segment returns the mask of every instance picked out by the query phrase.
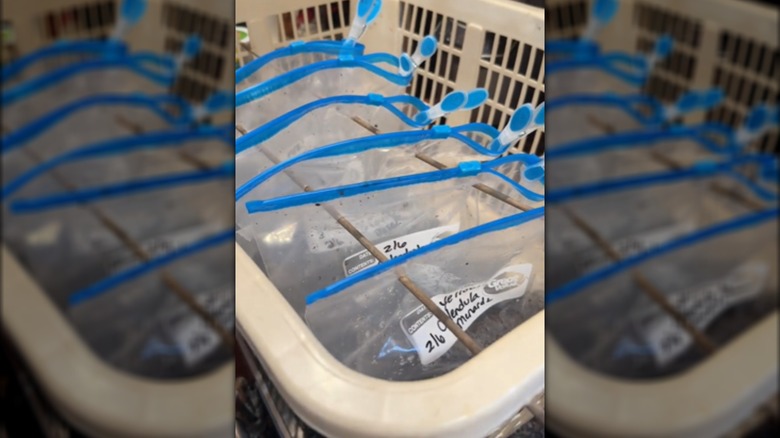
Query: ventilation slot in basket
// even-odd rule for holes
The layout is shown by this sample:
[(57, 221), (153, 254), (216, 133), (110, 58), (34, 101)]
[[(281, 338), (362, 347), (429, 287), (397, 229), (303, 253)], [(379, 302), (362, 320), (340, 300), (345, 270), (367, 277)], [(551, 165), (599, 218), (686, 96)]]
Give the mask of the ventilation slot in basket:
[(300, 40), (306, 41), (319, 40), (340, 40), (344, 38), (351, 21), (350, 14), (352, 3), (348, 0), (329, 2), (303, 9), (283, 13), (276, 16), (276, 23), (277, 29), (275, 47), (286, 46), (289, 42)]
[[(498, 129), (506, 126), (513, 111), (518, 107), (526, 103), (538, 105), (544, 101), (544, 50), (516, 40), (491, 32), (486, 32), (479, 67), (477, 86), (487, 89), (490, 97), (484, 105), (472, 111), (470, 121), (489, 124)], [(544, 148), (542, 130), (532, 133), (511, 148), (513, 152), (521, 152), (543, 154)]]
[(545, 12), (546, 38), (557, 39), (575, 39), (580, 35), (587, 23), (589, 14), (589, 2), (585, 0), (578, 0), (576, 1), (556, 2), (556, 5), (547, 5)]
[[(424, 36), (434, 35), (439, 42), (437, 51), (422, 67), (417, 70), (407, 92), (431, 104), (438, 102), (446, 95), (455, 89), (465, 36), (466, 23), (452, 18), (405, 2), (400, 2), (400, 32), (402, 36), (402, 51), (409, 54), (413, 53)], [(446, 123), (446, 117), (436, 121), (437, 125)]]
[(172, 92), (188, 100), (198, 102), (202, 101), (217, 89), (220, 80), (224, 73), (226, 58), (224, 54), (225, 50), (228, 46), (232, 27), (230, 21), (210, 14), (195, 10), (180, 4), (166, 1), (163, 5), (162, 12), (162, 21), (165, 28), (164, 50), (169, 53), (178, 53), (187, 37), (197, 35), (202, 41), (201, 49), (197, 56), (185, 64), (181, 74), (172, 88)]
[(40, 28), (42, 32), (44, 42), (50, 42), (61, 38), (76, 39), (105, 38), (113, 28), (116, 18), (115, 1), (110, 0), (98, 2), (92, 2), (48, 12), (40, 18)]
[[(750, 108), (761, 103), (777, 105), (779, 100), (778, 81), (780, 81), (780, 50), (728, 31), (724, 31), (719, 35), (718, 52), (714, 67), (712, 85), (720, 87), (726, 95), (725, 103), (707, 113), (707, 120), (719, 122), (733, 126), (740, 125)], [(780, 152), (778, 145), (779, 138), (777, 128), (756, 140), (752, 147), (764, 152)]]
[(636, 46), (637, 51), (647, 53), (651, 51), (659, 35), (670, 35), (674, 40), (674, 47), (671, 54), (654, 68), (644, 87), (645, 92), (665, 102), (671, 102), (676, 100), (684, 93), (691, 88), (696, 72), (697, 62), (697, 51), (700, 45), (702, 26), (701, 22), (660, 8), (643, 3), (637, 3), (634, 12), (634, 23), (637, 27), (638, 31)]

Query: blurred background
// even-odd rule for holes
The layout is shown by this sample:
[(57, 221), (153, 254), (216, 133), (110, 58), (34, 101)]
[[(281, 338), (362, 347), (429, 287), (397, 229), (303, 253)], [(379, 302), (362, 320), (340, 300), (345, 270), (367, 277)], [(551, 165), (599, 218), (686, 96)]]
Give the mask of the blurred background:
[(0, 363), (1, 436), (221, 436), (232, 432), (233, 330), (233, 135), (232, 100), (233, 5), (229, 2), (201, 0), (11, 1), (2, 2), (2, 344)]
[(780, 74), (777, 6), (768, 2), (722, 0), (702, 2), (653, 0), (589, 1), (546, 1), (547, 141), (547, 358), (548, 431), (557, 436), (768, 436), (778, 429), (777, 336), (777, 273), (778, 101)]

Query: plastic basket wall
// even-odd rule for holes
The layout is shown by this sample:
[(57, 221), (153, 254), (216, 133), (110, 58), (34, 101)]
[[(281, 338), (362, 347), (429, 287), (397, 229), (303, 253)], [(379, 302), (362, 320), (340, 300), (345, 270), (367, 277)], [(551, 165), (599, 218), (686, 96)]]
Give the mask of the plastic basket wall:
[[(361, 40), (370, 52), (412, 53), (424, 35), (433, 34), (439, 39), (439, 48), (436, 54), (417, 70), (408, 92), (430, 103), (435, 102), (454, 89), (466, 90), (481, 86), (489, 90), (490, 98), (486, 104), (470, 113), (454, 114), (442, 121), (454, 125), (476, 121), (487, 123), (499, 128), (503, 127), (516, 107), (528, 102), (538, 104), (544, 101), (544, 11), (518, 3), (498, 0), (386, 0), (378, 18)], [(266, 1), (236, 0), (236, 23), (247, 25), (250, 43), (236, 46), (236, 62), (242, 66), (253, 54), (262, 54), (296, 40), (341, 39), (348, 30), (355, 8), (350, 0), (329, 1), (315, 0)], [(517, 143), (511, 150), (541, 154), (544, 150), (544, 131), (539, 131)]]
[(244, 24), (248, 27), (250, 44), (236, 44), (236, 59), (239, 66), (243, 65), (253, 58), (252, 54), (260, 55), (298, 40), (308, 41), (317, 40), (341, 40), (348, 31), (353, 12), (350, 0), (310, 0), (276, 1), (236, 0), (236, 15), (235, 20), (237, 24)]
[[(178, 52), (184, 40), (195, 33), (203, 42), (201, 50), (197, 57), (186, 64), (172, 91), (191, 101), (201, 101), (217, 88), (233, 90), (233, 67), (229, 61), (229, 48), (232, 44), (232, 22), (233, 8), (231, 2), (215, 0), (150, 0), (143, 20), (128, 33), (129, 42), (133, 50), (146, 50), (158, 52)], [(13, 1), (3, 2), (4, 30), (14, 37), (4, 40), (3, 61), (47, 45), (58, 39), (102, 38), (110, 34), (114, 25), (118, 0), (47, 0), (43, 1)]]
[[(726, 97), (724, 103), (705, 114), (691, 114), (689, 121), (715, 121), (739, 127), (749, 109), (760, 102), (777, 105), (780, 92), (780, 51), (778, 47), (778, 15), (772, 7), (744, 1), (722, 0), (681, 2), (670, 0), (623, 0), (614, 22), (605, 28), (599, 39), (605, 49), (627, 51), (649, 51), (658, 35), (669, 34), (675, 41), (673, 53), (655, 69), (645, 86), (647, 92), (664, 101), (673, 101), (686, 91), (716, 86), (724, 90)], [(549, 38), (569, 38), (579, 35), (587, 21), (590, 8), (590, 0), (547, 0), (547, 34)], [(755, 141), (750, 147), (763, 151), (780, 153), (778, 130), (774, 129)]]

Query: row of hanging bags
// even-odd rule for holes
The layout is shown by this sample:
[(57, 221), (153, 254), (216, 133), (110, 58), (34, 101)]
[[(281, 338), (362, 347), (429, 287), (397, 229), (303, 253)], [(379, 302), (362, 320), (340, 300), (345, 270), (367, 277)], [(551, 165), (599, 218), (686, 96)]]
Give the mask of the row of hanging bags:
[(163, 92), (175, 78), (184, 62), (198, 52), (199, 40), (190, 37), (179, 56), (129, 52), (121, 37), (144, 13), (145, 1), (127, 0), (122, 3), (114, 36), (106, 42), (61, 41), (2, 67), (5, 128), (2, 153), (3, 238), (8, 248), (33, 276), (90, 347), (106, 362), (128, 372), (154, 378), (176, 378), (198, 375), (224, 363), (232, 357), (228, 333), (232, 333), (232, 262), (234, 231), (231, 196), (233, 184), (233, 127), (206, 126), (202, 120), (218, 111), (233, 108), (232, 96), (219, 91), (197, 106)]
[(248, 224), (239, 230), (238, 239), (295, 309), (302, 314), (305, 295), (377, 263), (378, 259), (362, 248), (358, 235), (373, 243), (383, 251), (379, 258), (391, 258), (424, 246), (438, 239), (511, 214), (543, 205), (545, 196), (509, 178), (499, 170), (514, 170), (518, 163), (533, 178), (538, 179), (539, 157), (518, 154), (487, 162), (464, 162), (453, 168), (328, 188), (263, 200), (254, 200), (246, 203)]
[[(545, 274), (544, 227), (544, 207), (518, 212), (446, 237), (419, 249), (366, 269), (306, 296), (305, 320), (314, 334), (330, 353), (347, 366), (361, 373), (381, 379), (406, 381), (432, 378), (457, 368), (475, 354), (474, 346), (467, 348), (443, 321), (447, 319), (471, 338), (478, 348), (485, 348), (544, 309)], [(419, 300), (418, 295), (425, 297), (443, 313), (436, 315)]]
[[(252, 150), (246, 161), (239, 154), (237, 160), (236, 182), (237, 222), (239, 228), (247, 223), (246, 201), (259, 200), (311, 190), (392, 177), (411, 175), (454, 166), (462, 162), (472, 160), (484, 161), (491, 160), (503, 154), (515, 140), (539, 128), (544, 118), (544, 104), (535, 109), (526, 104), (513, 114), (507, 127), (500, 133), (490, 126), (482, 124), (469, 124), (453, 128), (444, 125), (436, 126), (429, 130), (407, 131), (375, 135), (348, 140), (313, 149), (284, 160), (262, 147)], [(510, 178), (521, 182), (521, 173), (506, 170)], [(533, 189), (543, 193), (542, 186)], [(540, 176), (533, 181), (542, 181)], [(543, 167), (543, 161), (537, 165)]]

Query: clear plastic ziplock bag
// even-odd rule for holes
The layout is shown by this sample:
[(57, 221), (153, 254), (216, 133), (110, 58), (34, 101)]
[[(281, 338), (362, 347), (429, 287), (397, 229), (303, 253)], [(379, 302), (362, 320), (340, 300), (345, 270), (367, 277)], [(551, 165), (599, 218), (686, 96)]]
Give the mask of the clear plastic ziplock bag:
[[(600, 373), (631, 379), (656, 378), (686, 371), (701, 361), (777, 308), (778, 274), (778, 210), (774, 208), (743, 216), (708, 227), (594, 272), (584, 277), (548, 292), (546, 300), (552, 311), (547, 314), (547, 330), (571, 357), (582, 365)], [(681, 319), (666, 311), (662, 301), (670, 305)]]
[[(169, 131), (153, 132), (114, 138), (56, 154), (42, 161), (35, 159), (19, 150), (3, 157), (3, 176), (2, 199), (5, 205), (11, 197), (42, 193), (36, 186), (36, 179), (46, 174), (56, 172), (59, 178), (65, 178), (74, 189), (102, 183), (115, 183), (137, 178), (158, 176), (168, 171), (190, 169), (192, 164), (185, 164), (184, 157), (164, 150), (171, 148), (179, 150), (198, 142), (207, 142), (222, 151), (222, 161), (230, 160), (231, 154), (227, 147), (232, 141), (232, 126), (202, 127), (194, 129), (187, 128)], [(137, 152), (137, 159), (127, 161), (127, 153)], [(215, 141), (224, 144), (215, 145)]]
[[(454, 128), (443, 125), (436, 126), (429, 130), (391, 133), (350, 140), (312, 150), (283, 161), (276, 155), (264, 148), (246, 151), (237, 156), (236, 182), (237, 222), (241, 227), (246, 223), (247, 215), (242, 205), (248, 200), (265, 199), (298, 193), (304, 190), (320, 189), (371, 180), (402, 176), (455, 166), (462, 162), (472, 160), (485, 161), (503, 154), (514, 141), (540, 127), (539, 122), (544, 119), (544, 105), (534, 109), (528, 104), (520, 107), (512, 116), (508, 124), (500, 134), (493, 127), (483, 124), (469, 124)], [(539, 159), (522, 154), (503, 166), (507, 172), (513, 172), (512, 181), (526, 181), (534, 186), (533, 190), (543, 194), (543, 163), (539, 163)], [(520, 176), (521, 167), (539, 165), (534, 177)], [(512, 190), (504, 184), (498, 184), (497, 190)], [(482, 143), (475, 141), (472, 137), (481, 137)]]
[(625, 93), (636, 92), (645, 82), (653, 66), (660, 60), (668, 56), (672, 48), (672, 39), (667, 36), (661, 36), (657, 41), (652, 53), (648, 55), (642, 54), (610, 53), (601, 54), (593, 57), (588, 57), (569, 59), (547, 63), (546, 68), (546, 81), (551, 93), (547, 98), (552, 99), (575, 93), (587, 92), (596, 93), (614, 92), (619, 93)]
[[(13, 199), (3, 212), (3, 238), (12, 251), (56, 303), (63, 303), (66, 295), (106, 276), (136, 259), (139, 251), (151, 256), (168, 248), (185, 244), (217, 230), (234, 227), (232, 200), (224, 195), (233, 187), (232, 168), (191, 171), (192, 165), (162, 151), (143, 151), (125, 155), (116, 162), (124, 162), (111, 167), (113, 171), (126, 171), (133, 182), (146, 181), (133, 191), (126, 190), (128, 183), (83, 188), (68, 180), (90, 164), (82, 163), (55, 175), (49, 172), (36, 179), (23, 191), (32, 193), (31, 197)], [(159, 184), (159, 178), (183, 175), (189, 176), (167, 185)], [(118, 186), (125, 191), (106, 190)], [(65, 183), (71, 191), (63, 193)]]
[(240, 91), (284, 73), (303, 66), (322, 61), (336, 59), (340, 56), (360, 56), (364, 54), (364, 46), (356, 42), (363, 34), (368, 26), (375, 20), (381, 10), (382, 0), (359, 0), (357, 4), (355, 16), (346, 39), (342, 41), (314, 41), (310, 42), (296, 41), (286, 47), (275, 50), (260, 57), (239, 68), (236, 72), (236, 90)]
[(70, 103), (78, 99), (100, 93), (139, 92), (158, 93), (172, 84), (185, 61), (191, 58), (199, 51), (201, 41), (193, 37), (186, 40), (182, 53), (176, 56), (162, 55), (151, 53), (133, 53), (120, 57), (92, 59), (50, 71), (24, 82), (2, 90), (2, 102), (4, 109), (4, 121), (11, 130), (15, 130), (53, 108)]
[(434, 37), (428, 35), (418, 47), (418, 51), (425, 54), (405, 55), (398, 57), (385, 53), (375, 53), (355, 57), (343, 56), (338, 59), (319, 62), (298, 68), (236, 93), (236, 124), (246, 131), (252, 130), (296, 108), (313, 101), (331, 96), (344, 95), (366, 95), (373, 92), (382, 95), (395, 95), (402, 94), (411, 81), (415, 69), (435, 52), (437, 44)]
[(8, 153), (18, 148), (25, 148), (44, 158), (88, 144), (134, 133), (155, 131), (167, 128), (179, 128), (197, 124), (207, 117), (224, 110), (232, 110), (232, 95), (218, 90), (200, 104), (194, 106), (177, 96), (167, 94), (148, 96), (140, 93), (120, 94), (102, 94), (81, 99), (51, 111), (16, 130), (7, 133), (2, 139), (2, 154)]
[(553, 125), (566, 128), (554, 130), (546, 135), (546, 150), (567, 143), (595, 137), (608, 133), (612, 134), (645, 128), (658, 128), (670, 123), (676, 118), (695, 111), (705, 111), (719, 104), (723, 97), (723, 92), (717, 88), (703, 91), (694, 91), (686, 94), (673, 104), (664, 105), (655, 98), (641, 94), (619, 95), (611, 93), (599, 94), (572, 94), (553, 99), (547, 102), (552, 109), (547, 121)]
[[(115, 266), (106, 276), (70, 293), (66, 298), (64, 312), (89, 347), (104, 361), (126, 372), (154, 379), (179, 379), (203, 374), (232, 361), (233, 354), (225, 335), (232, 336), (234, 324), (233, 311), (233, 230), (222, 228), (206, 230), (187, 231), (161, 237), (151, 243), (158, 253), (148, 261), (131, 260), (127, 263)], [(181, 238), (188, 232), (187, 241)]]
[(437, 376), (453, 370), (469, 359), (469, 352), (450, 330), (410, 292), (409, 287), (418, 290), (425, 295), (480, 346), (487, 346), (544, 309), (544, 207), (503, 218), (445, 238), (424, 248), (366, 270), (307, 297), (305, 320), (317, 338), (334, 357), (354, 370), (372, 377), (400, 381), (420, 380)]
[[(236, 158), (237, 167), (236, 176), (237, 185), (236, 200), (261, 199), (299, 192), (304, 187), (312, 189), (421, 172), (436, 168), (451, 167), (463, 161), (488, 159), (503, 154), (513, 142), (539, 128), (544, 118), (544, 104), (535, 109), (529, 103), (522, 106), (513, 114), (507, 127), (500, 133), (490, 126), (483, 124), (469, 124), (454, 128), (437, 126), (430, 130), (389, 133), (349, 140), (314, 149), (289, 158), (290, 150), (284, 147), (277, 152), (269, 144), (241, 151)], [(239, 209), (238, 223), (243, 224), (244, 216)], [(470, 97), (480, 93), (469, 93)], [(294, 147), (292, 152), (297, 152), (298, 148)]]
[[(74, 184), (67, 179), (75, 173), (65, 173), (55, 176), (48, 172), (35, 180), (24, 192), (32, 192), (31, 197), (16, 199), (3, 209), (3, 239), (55, 302), (62, 302), (62, 296), (84, 286), (111, 271), (115, 264), (120, 265), (132, 259), (133, 253), (127, 249), (126, 238), (135, 242), (133, 248), (144, 248), (153, 252), (159, 247), (153, 242), (170, 239), (187, 241), (213, 229), (215, 225), (222, 229), (233, 226), (232, 202), (226, 195), (232, 188), (232, 170), (194, 172), (182, 163), (163, 153), (138, 152), (114, 161), (126, 161), (125, 168), (157, 175), (177, 175), (185, 172), (191, 177), (170, 185), (148, 184), (139, 190), (113, 193), (104, 186), (92, 191), (80, 188), (70, 192), (63, 192), (63, 182)], [(143, 180), (145, 176), (134, 174), (133, 181)]]
[(488, 163), (464, 162), (456, 168), (338, 187), (261, 201), (251, 201), (246, 204), (249, 224), (239, 228), (238, 240), (265, 271), (269, 278), (298, 312), (303, 313), (304, 296), (343, 277), (352, 275), (377, 263), (377, 259), (365, 250), (352, 233), (357, 232), (382, 249), (384, 256), (392, 258), (428, 244), (444, 236), (521, 211), (544, 205), (543, 195), (534, 193), (517, 183), (513, 183), (513, 192), (504, 196), (491, 195), (480, 189), (479, 184), (490, 185), (505, 179), (492, 168), (525, 157), (511, 156)]
[(2, 153), (7, 153), (17, 148), (26, 148), (45, 158), (69, 150), (82, 145), (128, 134), (134, 126), (141, 126), (146, 130), (155, 131), (166, 127), (185, 125), (194, 122), (188, 115), (189, 105), (181, 99), (172, 95), (147, 96), (140, 94), (106, 94), (81, 99), (54, 110), (5, 135), (2, 140)]
[(371, 131), (357, 122), (356, 118), (378, 132), (392, 132), (422, 128), (429, 125), (437, 119), (455, 111), (468, 110), (478, 107), (487, 99), (487, 92), (483, 89), (475, 89), (468, 93), (455, 91), (446, 96), (440, 103), (431, 107), (413, 96), (403, 95), (384, 97), (379, 94), (334, 96), (314, 101), (293, 110), (237, 138), (235, 151), (239, 155), (252, 153), (247, 150), (261, 148), (282, 159), (290, 158), (298, 154), (321, 146), (368, 135)]
[(126, 56), (128, 49), (124, 42), (113, 40), (102, 41), (96, 40), (70, 41), (57, 41), (57, 42), (28, 54), (24, 55), (8, 64), (3, 66), (0, 75), (0, 79), (3, 87), (10, 87), (23, 82), (53, 69), (60, 68), (64, 65), (72, 65), (87, 59), (98, 59), (104, 57), (117, 57)]
[(717, 160), (724, 161), (740, 152), (741, 147), (735, 143), (735, 137), (731, 127), (710, 123), (691, 126), (674, 126), (662, 131), (652, 130), (628, 132), (578, 141), (546, 150), (546, 158), (555, 165), (554, 171), (549, 176), (549, 191), (590, 183), (652, 172), (656, 172), (676, 167), (688, 167), (702, 160)]
[(344, 41), (314, 41), (310, 42), (296, 41), (286, 47), (278, 49), (257, 58), (236, 70), (236, 91), (242, 91), (251, 87), (298, 68), (324, 61), (336, 59), (345, 52), (351, 56), (356, 57), (363, 56), (365, 47), (361, 44), (356, 44), (351, 47), (345, 47)]
[[(757, 209), (764, 209), (777, 204), (777, 193), (767, 190), (757, 183), (745, 180), (743, 175), (750, 170), (761, 170), (771, 167), (777, 160), (766, 156), (744, 156), (722, 164), (703, 163), (690, 169), (660, 172), (603, 183), (579, 186), (568, 190), (550, 190), (547, 195), (550, 206), (547, 218), (549, 224), (558, 231), (547, 239), (547, 253), (557, 261), (549, 269), (550, 287), (557, 287), (620, 259), (644, 252), (677, 238), (720, 222), (744, 215)], [(733, 195), (736, 185), (743, 189), (739, 195)]]
[(85, 286), (85, 282), (94, 281), (133, 259), (138, 249), (150, 254), (170, 246), (180, 245), (217, 228), (233, 227), (233, 216), (229, 199), (224, 196), (231, 188), (230, 172), (224, 172), (218, 177), (203, 178), (205, 171), (198, 171), (199, 178), (171, 186), (126, 193), (122, 196), (106, 196), (87, 200), (70, 197), (69, 202), (45, 202), (22, 199), (13, 211), (4, 213), (4, 239), (18, 258), (28, 265), (27, 270), (38, 279), (45, 291), (56, 301), (64, 294)]
[[(262, 148), (247, 151), (236, 156), (236, 200), (243, 203), (248, 200), (262, 199), (302, 192), (302, 188), (319, 189), (371, 180), (431, 171), (435, 169), (430, 160), (448, 167), (452, 167), (463, 161), (475, 160), (484, 161), (500, 156), (500, 152), (488, 149), (467, 136), (471, 133), (483, 133), (494, 138), (498, 133), (491, 125), (471, 124), (453, 128), (445, 125), (437, 126), (430, 130), (409, 131), (375, 135), (349, 140), (318, 148), (287, 159), (282, 159), (273, 151)], [(292, 181), (296, 181), (303, 186), (296, 186)]]

